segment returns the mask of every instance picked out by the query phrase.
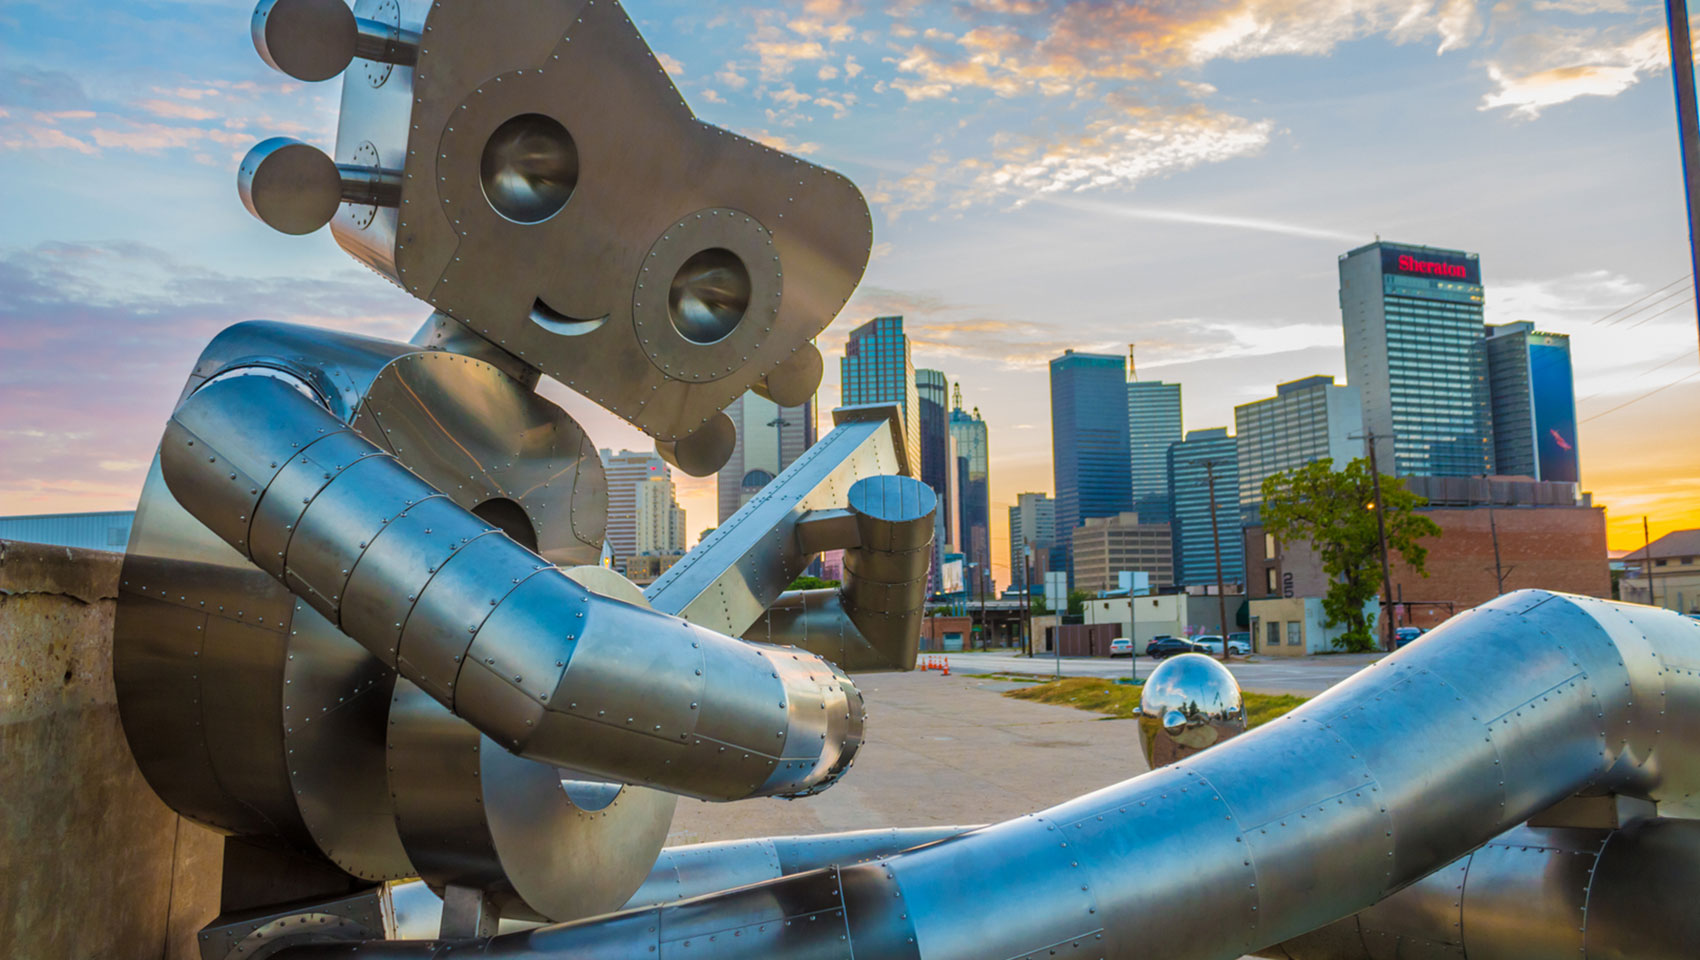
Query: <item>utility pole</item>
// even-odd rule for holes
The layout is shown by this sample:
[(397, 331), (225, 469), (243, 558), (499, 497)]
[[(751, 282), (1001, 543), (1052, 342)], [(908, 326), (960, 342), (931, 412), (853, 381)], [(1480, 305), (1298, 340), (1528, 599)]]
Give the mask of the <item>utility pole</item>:
[(1490, 484), (1489, 493), (1489, 502), (1490, 530), (1494, 554), (1497, 589), (1497, 595), (1503, 595), (1505, 591), (1505, 578), (1507, 574), (1502, 567), (1500, 548), (1497, 531), (1494, 505), (1492, 499), (1492, 490)]
[(1216, 461), (1207, 459), (1204, 463), (1207, 473), (1209, 503), (1215, 560), (1218, 603), (1223, 647), (1222, 660), (1227, 663), (1230, 656), (1228, 623), (1226, 619), (1225, 588), (1219, 534), (1219, 522), (1217, 514), (1217, 505), (1214, 488)]
[(1023, 587), (1020, 632), (1024, 651), (1028, 656), (1032, 656), (1031, 601), (1032, 592), (1031, 573), (1031, 541), (1024, 539), (1022, 557), (1022, 583)]
[(1648, 597), (1648, 605), (1657, 606), (1656, 594), (1654, 589), (1653, 572), (1653, 563), (1650, 548), (1650, 528), (1648, 518), (1645, 514), (1643, 518), (1644, 538), (1644, 568), (1647, 579)]
[(1382, 614), (1383, 650), (1390, 652), (1396, 648), (1394, 629), (1391, 618), (1393, 607), (1392, 587), (1384, 508), (1379, 481), (1380, 474), (1377, 462), (1376, 445), (1377, 435), (1372, 431), (1368, 431), (1361, 437), (1366, 441), (1370, 468), (1372, 476), (1373, 504), (1377, 519), (1380, 560), (1383, 578), (1383, 607)]
[(1697, 112), (1693, 58), (1686, 0), (1667, 0), (1667, 28), (1675, 95), (1683, 176), (1685, 187), (1690, 238), (1691, 266), (1693, 279), (1700, 283), (1700, 238), (1695, 233), (1700, 227), (1700, 117)]

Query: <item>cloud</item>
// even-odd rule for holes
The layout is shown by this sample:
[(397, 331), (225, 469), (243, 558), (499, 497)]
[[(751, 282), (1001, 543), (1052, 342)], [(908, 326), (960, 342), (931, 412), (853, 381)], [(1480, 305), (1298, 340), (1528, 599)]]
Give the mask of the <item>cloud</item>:
[(681, 62), (668, 54), (657, 51), (655, 55), (657, 60), (666, 72), (674, 78), (684, 76), (685, 71)]
[[(428, 312), (416, 302), (352, 265), (316, 277), (238, 276), (208, 269), (153, 247), (136, 244), (53, 244), (0, 253), (0, 330), (4, 330), (8, 361), (0, 370), (0, 409), (8, 410), (4, 457), (0, 459), (0, 500), (13, 512), (125, 508), (133, 504), (166, 418), (197, 355), (220, 329), (251, 316), (257, 303), (273, 318), (404, 340)], [(75, 357), (75, 376), (65, 376), (66, 358)]]
[(1516, 115), (1532, 119), (1548, 108), (1583, 96), (1615, 96), (1639, 82), (1646, 75), (1664, 70), (1669, 63), (1665, 30), (1661, 27), (1621, 38), (1606, 30), (1549, 31), (1521, 38), (1507, 47), (1504, 61), (1490, 62), (1487, 73), (1497, 88), (1483, 97), (1482, 110), (1508, 108)]

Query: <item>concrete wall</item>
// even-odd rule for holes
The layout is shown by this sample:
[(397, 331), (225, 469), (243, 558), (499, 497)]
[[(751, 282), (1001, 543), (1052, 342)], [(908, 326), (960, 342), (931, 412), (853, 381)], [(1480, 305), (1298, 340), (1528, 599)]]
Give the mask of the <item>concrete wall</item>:
[[(1135, 638), (1135, 652), (1143, 654), (1152, 639), (1159, 636), (1184, 636), (1186, 632), (1186, 597), (1182, 595), (1167, 595), (1097, 599), (1087, 601), (1084, 605), (1084, 622), (1088, 624), (1114, 624), (1120, 626), (1120, 636)], [(1131, 605), (1136, 601), (1138, 606), (1136, 623)]]
[(134, 762), (120, 726), (112, 679), (111, 636), (121, 555), (0, 540), (0, 838), (0, 942), (9, 956), (93, 960), (188, 960), (198, 956), (195, 933), (217, 913), (222, 847), (218, 835), (178, 818), (151, 791)]

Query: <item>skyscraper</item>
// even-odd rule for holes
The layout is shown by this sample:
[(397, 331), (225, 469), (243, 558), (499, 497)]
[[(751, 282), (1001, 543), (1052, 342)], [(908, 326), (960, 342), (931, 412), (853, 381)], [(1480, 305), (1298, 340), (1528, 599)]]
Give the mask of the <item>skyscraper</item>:
[(917, 394), (915, 371), (912, 362), (909, 341), (903, 331), (903, 319), (900, 315), (876, 318), (850, 331), (841, 365), (841, 393), (843, 406), (877, 403), (898, 403), (902, 409), (906, 449), (911, 474), (918, 474), (921, 467), (920, 405)]
[(938, 593), (941, 587), (942, 555), (946, 545), (954, 542), (956, 482), (948, 422), (948, 380), (942, 371), (924, 368), (915, 370), (915, 380), (919, 409), (920, 479), (935, 491), (938, 501), (935, 522), (932, 566), (930, 572), (929, 592)]
[(1126, 384), (1128, 417), (1131, 479), (1133, 504), (1142, 522), (1167, 522), (1171, 515), (1168, 489), (1167, 452), (1170, 446), (1182, 440), (1182, 391), (1179, 383), (1131, 380)]
[(956, 453), (961, 474), (959, 481), (962, 494), (957, 543), (972, 564), (969, 590), (974, 595), (994, 593), (990, 559), (989, 490), (989, 442), (987, 426), (976, 407), (972, 413), (962, 410), (960, 384), (954, 390), (953, 406), (949, 416), (949, 431), (956, 444)]
[(608, 509), (605, 539), (616, 569), (621, 569), (626, 559), (637, 554), (637, 529), (638, 485), (657, 475), (671, 481), (671, 473), (665, 461), (656, 452), (623, 450), (616, 453), (607, 448), (600, 451), (608, 489)]
[(1087, 517), (1114, 516), (1132, 509), (1132, 494), (1125, 364), (1121, 356), (1079, 353), (1070, 350), (1050, 362), (1050, 381), (1054, 482), (1057, 495), (1055, 513), (1059, 566), (1071, 570), (1072, 532)]
[(762, 488), (806, 451), (817, 439), (813, 400), (798, 406), (784, 408), (753, 392), (748, 392), (732, 402), (726, 412), (736, 426), (737, 438), (731, 457), (717, 474), (718, 522), (723, 523)]
[(1032, 583), (1043, 584), (1043, 573), (1048, 569), (1049, 554), (1055, 543), (1055, 501), (1043, 493), (1023, 492), (1018, 495), (1016, 504), (1009, 507), (1010, 527), (1010, 556), (1011, 584), (1019, 588), (1026, 585), (1027, 566), (1031, 565)]
[(1522, 322), (1488, 327), (1485, 345), (1492, 405), (1494, 445), (1497, 472), (1503, 475), (1528, 476), (1538, 480), (1579, 483), (1579, 460), (1572, 364), (1568, 336), (1535, 331), (1532, 323)]
[(1239, 498), (1245, 523), (1257, 523), (1263, 482), (1267, 477), (1325, 458), (1331, 458), (1337, 470), (1363, 455), (1361, 398), (1357, 386), (1337, 385), (1332, 376), (1314, 376), (1278, 385), (1276, 396), (1235, 407)]
[(674, 486), (669, 476), (653, 475), (635, 486), (636, 514), (634, 545), (636, 555), (664, 556), (682, 554), (685, 549), (686, 514), (676, 501)]
[(1483, 339), (1483, 293), (1478, 255), (1461, 251), (1377, 241), (1344, 254), (1339, 260), (1340, 294), (1349, 382), (1361, 390), (1364, 426), (1376, 435), (1377, 466), (1385, 473), (1422, 476), (1478, 476), (1495, 472), (1492, 427)]
[[(1222, 582), (1232, 584), (1244, 581), (1244, 543), (1241, 531), (1236, 440), (1223, 428), (1188, 431), (1185, 440), (1171, 447), (1168, 456), (1174, 517), (1172, 523), (1176, 583), (1185, 586), (1217, 584), (1216, 551), (1220, 546)], [(1210, 506), (1213, 497), (1216, 507), (1213, 526)]]

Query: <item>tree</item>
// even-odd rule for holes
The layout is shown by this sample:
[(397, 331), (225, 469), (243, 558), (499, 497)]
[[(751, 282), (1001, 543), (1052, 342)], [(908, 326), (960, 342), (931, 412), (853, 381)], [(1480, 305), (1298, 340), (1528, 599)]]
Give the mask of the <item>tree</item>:
[(840, 581), (824, 579), (805, 575), (797, 578), (789, 585), (788, 590), (801, 590), (816, 589), (840, 586)]
[(1039, 594), (1031, 594), (1029, 600), (1030, 608), (1029, 612), (1033, 615), (1043, 615), (1051, 612), (1044, 596)]
[(1401, 480), (1384, 474), (1380, 481), (1383, 504), (1375, 504), (1373, 479), (1366, 460), (1358, 458), (1337, 472), (1326, 458), (1264, 480), (1262, 515), (1265, 531), (1280, 541), (1309, 543), (1319, 555), (1324, 571), (1333, 581), (1323, 601), (1327, 627), (1345, 625), (1345, 632), (1333, 642), (1337, 648), (1358, 653), (1375, 649), (1375, 616), (1364, 612), (1365, 605), (1379, 596), (1383, 585), (1376, 508), (1382, 508), (1389, 552), (1398, 556), (1412, 571), (1425, 578), (1427, 550), (1420, 541), (1440, 536), (1440, 526), (1415, 510), (1428, 502), (1405, 488)]
[(1091, 599), (1093, 595), (1087, 592), (1078, 590), (1070, 590), (1067, 599), (1067, 611), (1068, 615), (1080, 616), (1084, 614), (1084, 606), (1086, 601)]

